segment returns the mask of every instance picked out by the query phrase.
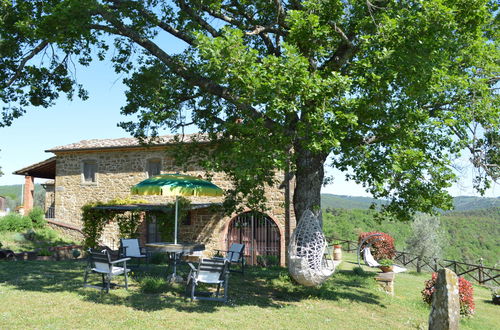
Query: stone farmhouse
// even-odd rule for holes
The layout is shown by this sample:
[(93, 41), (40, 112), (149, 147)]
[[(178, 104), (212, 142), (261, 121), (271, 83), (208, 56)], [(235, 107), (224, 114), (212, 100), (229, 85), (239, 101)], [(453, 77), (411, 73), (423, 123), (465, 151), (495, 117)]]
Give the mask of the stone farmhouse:
[[(71, 144), (52, 148), (45, 151), (55, 154), (50, 158), (14, 172), (25, 177), (24, 205), (26, 212), (33, 207), (34, 178), (49, 179), (42, 185), (46, 191), (46, 217), (52, 226), (77, 238), (82, 239), (81, 207), (90, 202), (105, 202), (115, 199), (135, 198), (148, 201), (152, 206), (174, 202), (174, 198), (162, 196), (131, 196), (130, 187), (153, 175), (179, 172), (195, 176), (204, 175), (204, 171), (200, 168), (192, 166), (185, 172), (174, 165), (174, 160), (169, 152), (175, 144), (174, 136), (162, 136), (155, 144), (148, 146), (141, 145), (135, 138), (103, 139), (86, 140)], [(264, 214), (248, 211), (227, 216), (212, 212), (209, 205), (222, 202), (222, 197), (189, 197), (191, 204), (187, 219), (180, 224), (179, 237), (180, 241), (204, 243), (208, 254), (217, 249), (226, 250), (231, 243), (245, 243), (245, 253), (250, 264), (257, 262), (258, 256), (271, 255), (278, 257), (280, 264), (285, 265), (286, 248), (295, 225), (295, 218), (289, 201), (293, 200), (291, 184), (284, 183), (282, 188), (270, 187), (267, 193), (269, 211)], [(159, 240), (159, 233), (155, 223), (143, 221), (140, 228), (141, 243), (154, 242)], [(117, 224), (110, 223), (101, 238), (102, 243), (116, 250), (119, 244)], [(211, 182), (226, 190), (232, 186), (223, 173), (214, 173)], [(203, 135), (186, 136), (190, 142), (193, 137), (199, 142), (203, 142)], [(285, 177), (284, 172), (277, 172), (278, 180)]]

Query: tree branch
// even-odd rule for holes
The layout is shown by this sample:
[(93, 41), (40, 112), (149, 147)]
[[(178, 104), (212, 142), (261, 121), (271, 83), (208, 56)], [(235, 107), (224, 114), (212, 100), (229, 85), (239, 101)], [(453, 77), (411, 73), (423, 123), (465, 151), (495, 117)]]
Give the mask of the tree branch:
[(134, 30), (125, 25), (120, 21), (111, 13), (102, 6), (98, 12), (104, 19), (118, 30), (123, 35), (129, 38), (142, 47), (165, 64), (172, 72), (181, 77), (190, 85), (199, 87), (203, 91), (226, 100), (241, 110), (246, 112), (252, 117), (256, 119), (264, 118), (265, 125), (269, 128), (275, 127), (275, 122), (259, 113), (256, 109), (249, 105), (242, 102), (238, 96), (233, 94), (229, 89), (216, 83), (211, 80), (201, 76), (192, 72), (182, 63), (178, 61), (164, 51), (156, 44), (147, 38), (140, 35)]
[(24, 57), (18, 66), (15, 72), (15, 73), (7, 83), (5, 87), (9, 87), (10, 86), (18, 79), (21, 74), (21, 72), (25, 66), (27, 62), (44, 49), (50, 43), (47, 41), (43, 41), (35, 47), (28, 55)]
[(178, 38), (182, 40), (191, 45), (195, 45), (195, 38), (184, 33), (179, 30), (172, 27), (161, 20), (153, 13), (141, 7), (138, 11), (142, 16), (146, 18), (151, 22), (159, 27), (173, 36)]
[(285, 32), (271, 26), (259, 26), (259, 25), (255, 27), (256, 28), (252, 31), (244, 33), (249, 36), (253, 35), (257, 35), (263, 33), (267, 33), (269, 32), (278, 35), (286, 36), (286, 34)]
[[(260, 25), (253, 17), (249, 16), (245, 9), (246, 8), (242, 8), (235, 3), (235, 7), (223, 6), (226, 11), (234, 15), (238, 15), (242, 17), (247, 20), (248, 26), (255, 27)], [(279, 56), (280, 52), (278, 48), (273, 43), (271, 39), (266, 32), (263, 32), (258, 34), (266, 46), (269, 53)], [(249, 28), (244, 28), (245, 30)]]
[(216, 37), (220, 36), (220, 33), (215, 29), (199, 15), (189, 6), (188, 6), (184, 0), (178, 0), (180, 9), (183, 11), (193, 18), (194, 22), (195, 21), (209, 33), (214, 37)]

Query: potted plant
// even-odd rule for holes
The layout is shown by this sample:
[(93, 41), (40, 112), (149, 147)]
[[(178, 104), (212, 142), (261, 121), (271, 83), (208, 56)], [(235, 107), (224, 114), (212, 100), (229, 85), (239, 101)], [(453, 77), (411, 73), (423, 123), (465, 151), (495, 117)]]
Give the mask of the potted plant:
[(381, 265), (379, 267), (382, 271), (383, 272), (389, 272), (393, 271), (393, 264), (394, 264), (392, 260), (390, 259), (382, 259), (377, 262)]
[(500, 305), (500, 288), (498, 287), (493, 287), (492, 289), (491, 287), (492, 295), (492, 300), (493, 304), (498, 305)]

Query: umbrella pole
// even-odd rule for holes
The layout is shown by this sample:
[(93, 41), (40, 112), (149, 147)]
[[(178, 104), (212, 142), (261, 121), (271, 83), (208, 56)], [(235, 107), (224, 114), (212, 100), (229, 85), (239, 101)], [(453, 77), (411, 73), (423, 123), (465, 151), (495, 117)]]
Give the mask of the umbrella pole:
[(174, 244), (177, 244), (177, 234), (178, 228), (177, 230), (178, 224), (178, 201), (179, 197), (177, 195), (176, 197), (175, 210), (175, 214), (174, 231)]

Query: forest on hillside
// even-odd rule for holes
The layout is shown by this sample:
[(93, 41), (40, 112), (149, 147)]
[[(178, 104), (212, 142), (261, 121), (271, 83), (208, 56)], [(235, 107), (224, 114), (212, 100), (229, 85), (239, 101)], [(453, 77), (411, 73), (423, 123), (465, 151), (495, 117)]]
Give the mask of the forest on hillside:
[[(7, 206), (10, 210), (14, 210), (18, 206), (22, 205), (22, 193), (23, 185), (4, 185), (0, 187), (0, 196), (5, 197), (7, 202)], [(34, 202), (35, 206), (43, 207), (45, 199), (45, 191), (41, 184), (35, 184)]]
[[(321, 197), (322, 209), (330, 208), (353, 209), (368, 209), (371, 204), (380, 205), (384, 203), (384, 200), (377, 200), (370, 197), (354, 196), (327, 194), (322, 194)], [(500, 207), (500, 197), (487, 197), (465, 196), (453, 197), (453, 203), (454, 207), (453, 211), (464, 211), (480, 209), (485, 209), (497, 207)]]
[[(493, 208), (444, 213), (439, 216), (441, 229), (443, 233), (442, 248), (442, 258), (470, 263), (479, 264), (479, 259), (482, 258), (485, 266), (500, 268), (500, 245), (498, 239), (500, 235), (500, 207)], [(411, 223), (405, 222), (383, 221), (379, 223), (374, 219), (375, 211), (364, 209), (355, 209), (333, 208), (323, 208), (323, 228), (328, 241), (333, 243), (335, 238), (346, 239), (356, 241), (360, 232), (382, 231), (389, 234), (394, 238), (397, 251), (409, 251), (407, 242), (412, 233)]]

